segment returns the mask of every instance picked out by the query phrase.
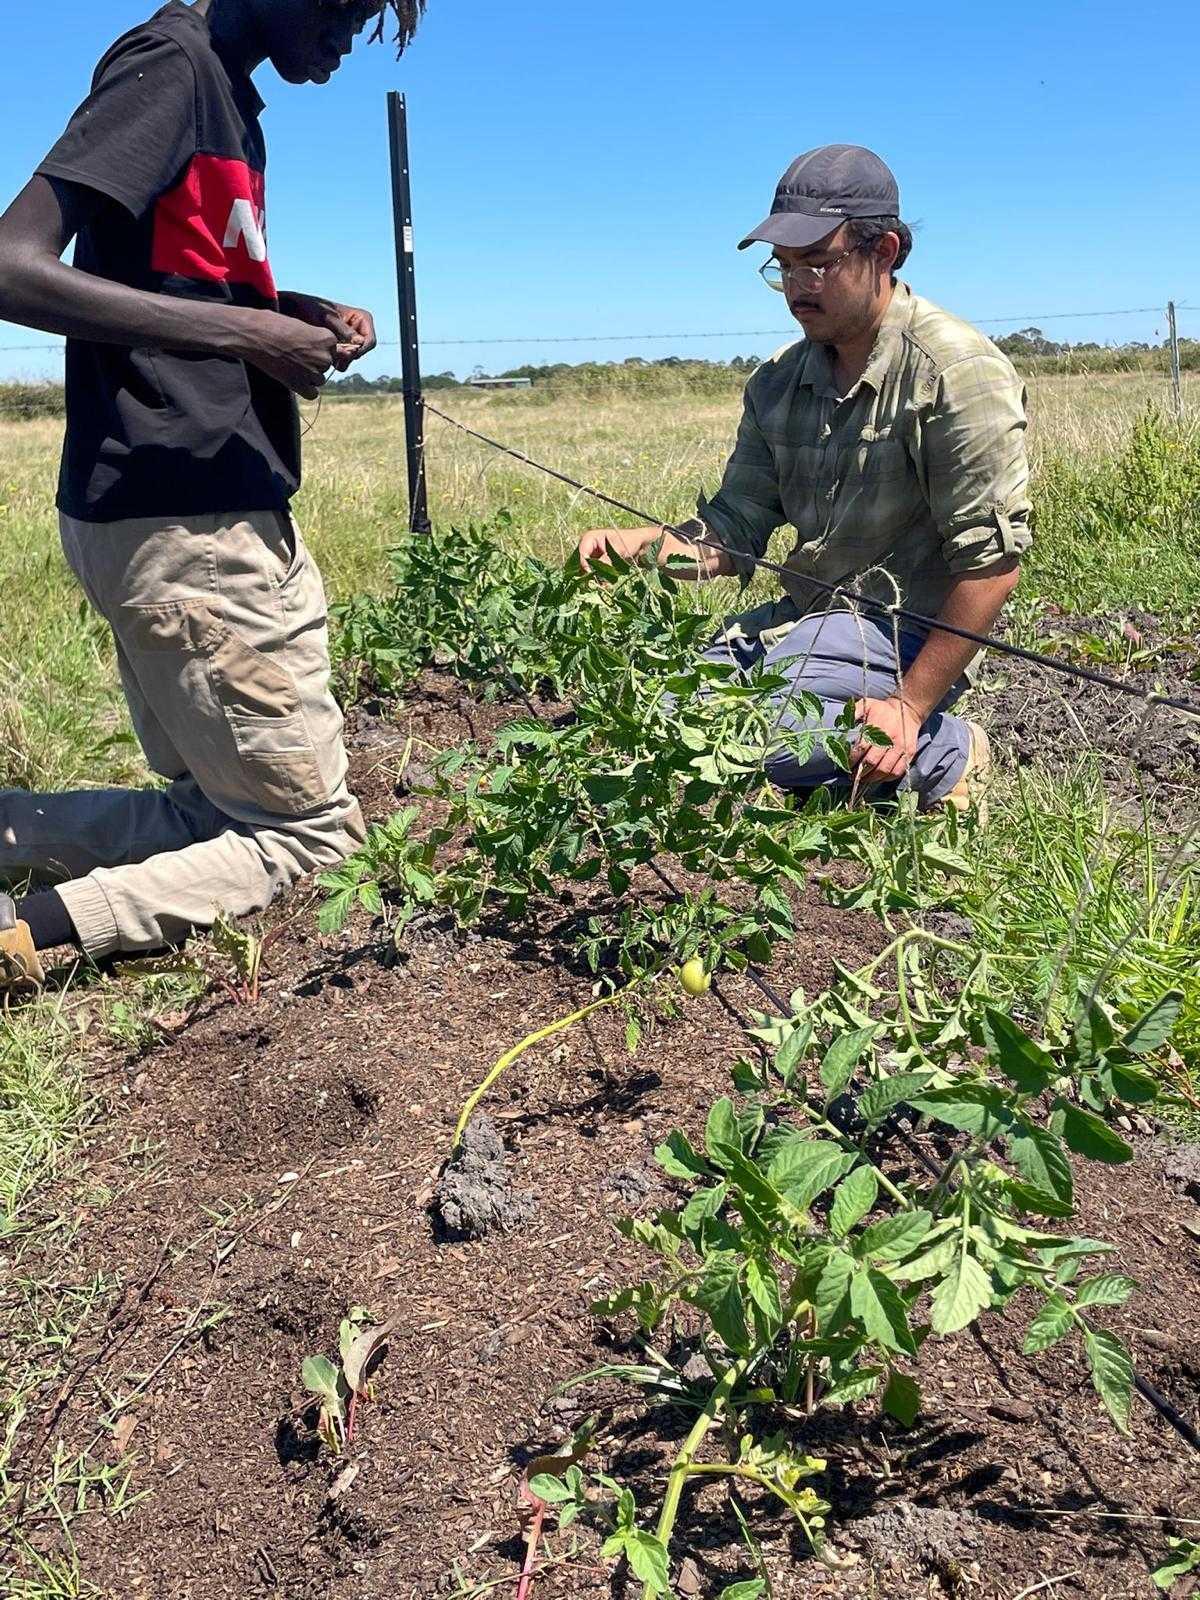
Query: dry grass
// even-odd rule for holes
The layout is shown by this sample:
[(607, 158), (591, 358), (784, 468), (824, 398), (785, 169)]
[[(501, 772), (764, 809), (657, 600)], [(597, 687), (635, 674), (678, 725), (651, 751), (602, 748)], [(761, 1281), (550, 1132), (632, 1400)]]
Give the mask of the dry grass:
[[(693, 514), (697, 489), (715, 490), (736, 429), (741, 399), (732, 391), (728, 397), (573, 397), (545, 405), (531, 395), (434, 395), (433, 404), (493, 437), (660, 517), (675, 520)], [(585, 527), (630, 521), (473, 441), (431, 417), (427, 437), (430, 504), (434, 520), (484, 521), (502, 507), (512, 512), (523, 542), (545, 557), (564, 552)], [(335, 502), (366, 517), (386, 502), (390, 516), (403, 520), (404, 445), (401, 402), (388, 399), (324, 406), (308, 439), (308, 480), (301, 503), (306, 524), (324, 530)], [(1116, 454), (1125, 445), (1134, 419), (1150, 405), (1167, 406), (1170, 393), (1156, 374), (1030, 378), (1030, 446), (1035, 472), (1054, 457), (1099, 461)], [(1200, 402), (1200, 375), (1184, 377), (1191, 403)]]
[[(56, 420), (0, 424), (0, 579), (6, 599), (6, 629), (0, 648), (0, 781), (44, 785), (125, 779), (137, 766), (132, 751), (111, 739), (125, 724), (103, 627), (86, 615), (59, 553), (53, 499), (62, 427)], [(682, 389), (677, 395), (559, 396), (475, 394), (435, 395), (436, 404), (507, 443), (668, 520), (691, 515), (698, 489), (714, 490), (732, 440), (740, 405), (738, 394), (697, 396)], [(390, 399), (308, 406), (307, 477), (297, 510), (335, 598), (386, 583), (385, 549), (399, 538), (407, 522), (401, 403)], [(436, 521), (488, 521), (502, 508), (512, 514), (512, 538), (545, 557), (562, 556), (585, 527), (628, 520), (486, 448), (431, 417), (428, 430), (430, 505)], [(1131, 423), (1147, 405), (1169, 400), (1162, 379), (1153, 374), (1031, 378), (1031, 441), (1035, 467), (1049, 478), (1061, 461), (1096, 472), (1127, 443)], [(1113, 552), (1099, 552), (1086, 562), (1103, 582), (1106, 559), (1117, 587), (1123, 576)], [(1188, 375), (1191, 399), (1200, 401), (1200, 376)], [(1163, 593), (1179, 589), (1172, 573)]]

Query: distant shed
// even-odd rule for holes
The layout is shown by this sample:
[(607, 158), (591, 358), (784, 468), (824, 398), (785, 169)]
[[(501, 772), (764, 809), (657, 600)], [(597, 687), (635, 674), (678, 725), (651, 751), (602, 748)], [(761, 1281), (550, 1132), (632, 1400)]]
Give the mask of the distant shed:
[(473, 377), (467, 380), (467, 386), (484, 389), (510, 389), (532, 387), (532, 380), (528, 377), (516, 377), (512, 378), (496, 377)]

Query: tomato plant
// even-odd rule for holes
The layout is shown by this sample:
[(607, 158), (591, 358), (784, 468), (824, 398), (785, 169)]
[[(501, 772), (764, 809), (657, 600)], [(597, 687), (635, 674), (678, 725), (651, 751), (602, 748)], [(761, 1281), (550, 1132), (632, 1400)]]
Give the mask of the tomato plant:
[[(803, 760), (819, 739), (844, 767), (850, 758), (845, 727), (819, 733), (780, 729), (778, 707), (787, 679), (760, 669), (744, 679), (731, 664), (705, 660), (699, 650), (711, 619), (686, 607), (670, 575), (616, 561), (596, 579), (571, 563), (560, 573), (542, 568), (525, 590), (507, 593), (505, 616), (492, 604), (486, 656), (494, 638), (514, 678), (569, 681), (574, 713), (554, 723), (526, 714), (500, 728), (491, 752), (461, 745), (436, 762), (435, 791), (446, 803), (447, 817), (421, 841), (413, 839), (411, 811), (373, 831), (356, 858), (321, 879), (328, 892), (323, 926), (338, 928), (356, 903), (378, 913), (389, 896), (406, 916), (419, 903), (446, 906), (464, 923), (475, 921), (490, 902), (522, 917), (534, 896), (555, 896), (562, 883), (603, 879), (614, 897), (624, 897), (639, 869), (666, 857), (712, 886), (663, 911), (637, 902), (590, 926), (581, 943), (596, 968), (611, 960), (631, 980), (658, 969), (671, 949), (686, 960), (703, 946), (711, 950), (710, 966), (769, 960), (773, 946), (794, 931), (785, 883), (803, 884), (807, 862), (831, 854), (827, 821), (815, 807), (805, 811), (768, 788), (761, 772), (766, 751), (786, 744)], [(558, 620), (541, 628), (539, 652), (524, 649), (529, 611)], [(796, 693), (791, 699), (797, 714), (818, 712), (814, 697)], [(433, 608), (463, 621), (463, 613), (437, 598)], [(468, 573), (492, 572), (486, 562), (475, 561)], [(451, 840), (454, 860), (437, 865)]]
[[(1070, 1034), (1055, 1045), (1037, 1038), (986, 1002), (925, 1004), (919, 1023), (910, 1015), (876, 1018), (861, 1008), (863, 975), (847, 973), (838, 987), (810, 1003), (798, 995), (791, 1017), (761, 1019), (755, 1035), (768, 1049), (734, 1071), (742, 1103), (725, 1096), (712, 1107), (699, 1151), (678, 1129), (655, 1153), (664, 1171), (683, 1186), (677, 1203), (649, 1219), (625, 1220), (619, 1230), (658, 1259), (657, 1272), (595, 1304), (603, 1317), (633, 1312), (650, 1356), (649, 1364), (607, 1370), (643, 1386), (680, 1390), (684, 1380), (659, 1354), (663, 1324), (685, 1334), (699, 1313), (701, 1349), (713, 1377), (701, 1415), (675, 1461), (655, 1536), (668, 1548), (683, 1481), (697, 1475), (752, 1476), (790, 1504), (775, 1475), (786, 1474), (788, 1490), (822, 1468), (777, 1434), (763, 1463), (755, 1413), (803, 1421), (819, 1406), (878, 1398), (881, 1408), (908, 1427), (920, 1410), (919, 1357), (928, 1339), (952, 1337), (1022, 1295), (1033, 1304), (1024, 1349), (1036, 1354), (1072, 1337), (1079, 1340), (1099, 1398), (1120, 1430), (1128, 1429), (1134, 1371), (1127, 1348), (1094, 1314), (1124, 1304), (1136, 1285), (1128, 1276), (1088, 1265), (1111, 1252), (1110, 1243), (1064, 1231), (1077, 1210), (1070, 1155), (1115, 1165), (1133, 1153), (1099, 1112), (1154, 1102), (1159, 1090), (1143, 1059), (1163, 1044), (1178, 1013), (1179, 997), (1171, 993), (1130, 1025), (1083, 987)], [(911, 1161), (895, 1161), (887, 1124), (901, 1107), (920, 1116), (939, 1159), (911, 1171)], [(816, 1546), (824, 1522), (807, 1491), (791, 1506)], [(722, 1461), (701, 1460), (697, 1453), (717, 1423), (727, 1451)]]
[[(1072, 1159), (1118, 1165), (1133, 1155), (1109, 1119), (1125, 1106), (1152, 1106), (1163, 1094), (1149, 1063), (1177, 1021), (1182, 997), (1172, 990), (1140, 1013), (1079, 983), (1073, 1011), (1056, 1008), (1041, 1028), (992, 1003), (997, 964), (1034, 955), (982, 952), (931, 931), (926, 914), (953, 903), (953, 883), (972, 874), (957, 816), (921, 816), (904, 796), (887, 819), (779, 795), (763, 779), (764, 756), (786, 744), (803, 761), (818, 741), (845, 770), (853, 711), (820, 733), (782, 729), (779, 702), (787, 694), (799, 720), (819, 705), (762, 667), (745, 674), (700, 653), (711, 619), (692, 608), (670, 573), (613, 559), (596, 577), (511, 555), (475, 530), (445, 536), (398, 559), (396, 595), (343, 621), (351, 645), (399, 682), (436, 660), (495, 689), (568, 693), (572, 712), (552, 722), (530, 710), (499, 729), (492, 751), (465, 744), (439, 758), (432, 781), (444, 817), (422, 836), (416, 807), (372, 830), (361, 853), (325, 878), (324, 927), (338, 927), (356, 903), (401, 925), (421, 906), (444, 908), (465, 924), (496, 908), (520, 918), (570, 884), (605, 883), (577, 946), (623, 1004), (671, 965), (694, 993), (720, 968), (765, 963), (794, 930), (790, 892), (821, 862), (850, 866), (822, 883), (832, 903), (873, 913), (893, 937), (862, 970), (834, 966), (833, 983), (812, 999), (797, 990), (784, 1013), (753, 1018), (754, 1052), (734, 1065), (734, 1091), (711, 1107), (700, 1149), (679, 1129), (656, 1151), (664, 1172), (681, 1187), (674, 1205), (620, 1227), (657, 1265), (596, 1305), (598, 1316), (634, 1316), (646, 1359), (602, 1371), (686, 1402), (697, 1415), (671, 1469), (654, 1531), (643, 1523), (630, 1489), (573, 1461), (565, 1474), (534, 1477), (529, 1492), (567, 1520), (603, 1502), (604, 1553), (628, 1562), (650, 1596), (667, 1592), (673, 1531), (684, 1486), (698, 1476), (754, 1483), (785, 1504), (818, 1550), (829, 1508), (814, 1485), (825, 1464), (802, 1450), (803, 1426), (820, 1406), (872, 1401), (905, 1426), (919, 1413), (922, 1349), (1018, 1302), (1028, 1315), (1027, 1354), (1076, 1340), (1100, 1401), (1120, 1429), (1128, 1428), (1134, 1375), (1128, 1351), (1102, 1319), (1134, 1291), (1133, 1279), (1103, 1267), (1112, 1245), (1069, 1231), (1077, 1210)], [(709, 1377), (698, 1387), (661, 1354), (663, 1326), (698, 1345)], [(660, 862), (686, 878), (678, 894)], [(393, 659), (386, 641), (408, 629)]]

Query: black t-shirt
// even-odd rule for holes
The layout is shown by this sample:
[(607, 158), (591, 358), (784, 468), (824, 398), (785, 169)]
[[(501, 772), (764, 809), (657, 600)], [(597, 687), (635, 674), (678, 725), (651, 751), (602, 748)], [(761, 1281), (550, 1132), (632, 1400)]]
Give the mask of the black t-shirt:
[[(231, 70), (215, 51), (206, 21), (180, 0), (172, 0), (151, 19), (117, 41), (97, 67), (91, 92), (38, 172), (96, 190), (105, 202), (76, 240), (75, 267), (134, 288), (184, 298), (276, 310), (277, 294), (267, 254), (265, 227), (265, 146), (258, 117), (264, 105), (248, 77)], [(290, 391), (254, 367), (229, 357), (136, 350), (69, 339), (66, 354), (66, 433), (57, 504), (66, 514), (85, 521), (285, 509), (300, 483), (298, 411)]]

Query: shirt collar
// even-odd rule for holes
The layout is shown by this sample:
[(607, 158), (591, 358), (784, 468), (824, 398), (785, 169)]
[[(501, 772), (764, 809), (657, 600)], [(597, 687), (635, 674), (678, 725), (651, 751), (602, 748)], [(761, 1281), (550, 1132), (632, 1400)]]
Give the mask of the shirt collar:
[(857, 392), (860, 385), (868, 384), (878, 393), (900, 337), (912, 320), (916, 298), (907, 284), (898, 280), (864, 372), (844, 398), (838, 394), (834, 378), (833, 362), (828, 346), (810, 341), (798, 377), (798, 382), (813, 389), (815, 394), (836, 399), (847, 398)]
[(868, 384), (878, 393), (901, 336), (911, 322), (915, 306), (915, 297), (907, 284), (897, 279), (893, 295), (882, 323), (865, 370), (858, 382)]
[(811, 388), (817, 396), (830, 394), (836, 399), (833, 371), (833, 363), (827, 346), (816, 342), (807, 342), (807, 348), (798, 375), (798, 383)]

